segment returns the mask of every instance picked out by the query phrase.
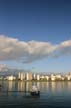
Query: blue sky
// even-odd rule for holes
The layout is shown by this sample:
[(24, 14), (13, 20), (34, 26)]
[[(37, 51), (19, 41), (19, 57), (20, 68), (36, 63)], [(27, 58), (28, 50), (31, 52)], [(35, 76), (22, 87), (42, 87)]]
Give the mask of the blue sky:
[[(13, 38), (17, 38), (21, 41), (29, 41), (33, 40), (38, 41), (50, 42), (54, 44), (58, 44), (64, 41), (69, 40), (71, 39), (71, 1), (69, 0), (0, 0), (0, 32), (1, 36), (2, 34)], [(42, 59), (32, 63), (33, 64), (23, 64), (19, 62), (9, 61), (1, 61), (0, 63), (8, 64), (8, 65), (12, 67), (12, 66), (25, 69), (29, 69), (34, 71), (50, 72), (62, 72), (71, 71), (71, 66), (70, 68), (71, 60), (71, 56), (66, 56), (66, 55), (58, 58), (54, 58), (50, 57)]]

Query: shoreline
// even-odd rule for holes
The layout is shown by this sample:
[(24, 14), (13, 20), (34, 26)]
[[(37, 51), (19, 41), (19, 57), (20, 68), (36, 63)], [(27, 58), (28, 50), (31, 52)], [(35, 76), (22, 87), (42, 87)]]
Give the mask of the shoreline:
[(71, 82), (71, 80), (54, 80), (56, 81), (48, 80), (50, 81), (44, 80), (0, 80), (1, 81), (11, 81), (15, 82), (13, 81), (17, 82), (15, 81), (19, 82), (17, 81), (22, 82)]

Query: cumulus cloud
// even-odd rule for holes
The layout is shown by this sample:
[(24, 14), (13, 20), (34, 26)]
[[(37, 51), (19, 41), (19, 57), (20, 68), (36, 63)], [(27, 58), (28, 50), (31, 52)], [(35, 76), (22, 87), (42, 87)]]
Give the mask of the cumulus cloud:
[(71, 55), (71, 40), (69, 40), (62, 42), (59, 44), (53, 44), (50, 42), (41, 42), (32, 40), (32, 41), (27, 42), (18, 40), (18, 39), (13, 38), (2, 35), (0, 35), (0, 61), (13, 60), (18, 61), (18, 60), (24, 63), (28, 63), (38, 60), (42, 59), (42, 58), (51, 56), (52, 57), (58, 57), (62, 55), (69, 55), (67, 54)]

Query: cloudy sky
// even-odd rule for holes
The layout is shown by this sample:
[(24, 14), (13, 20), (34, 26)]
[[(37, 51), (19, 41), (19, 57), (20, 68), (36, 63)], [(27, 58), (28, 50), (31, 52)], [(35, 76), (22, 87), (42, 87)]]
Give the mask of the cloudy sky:
[(71, 1), (69, 0), (0, 0), (0, 64), (6, 64), (11, 67), (21, 68), (24, 69), (28, 69), (39, 72), (62, 72), (71, 71)]

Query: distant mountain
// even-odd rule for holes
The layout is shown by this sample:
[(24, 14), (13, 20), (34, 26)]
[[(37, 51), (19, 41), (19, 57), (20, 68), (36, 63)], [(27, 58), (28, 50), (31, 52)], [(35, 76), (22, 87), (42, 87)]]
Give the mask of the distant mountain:
[(11, 68), (6, 65), (4, 65), (0, 64), (0, 76), (5, 76), (12, 75), (17, 76), (19, 72), (27, 72), (25, 70), (19, 69)]
[(0, 75), (5, 75), (3, 76), (10, 75), (14, 75), (19, 74), (17, 73), (21, 70), (16, 69), (12, 69), (8, 67), (8, 66), (4, 64), (0, 64)]

